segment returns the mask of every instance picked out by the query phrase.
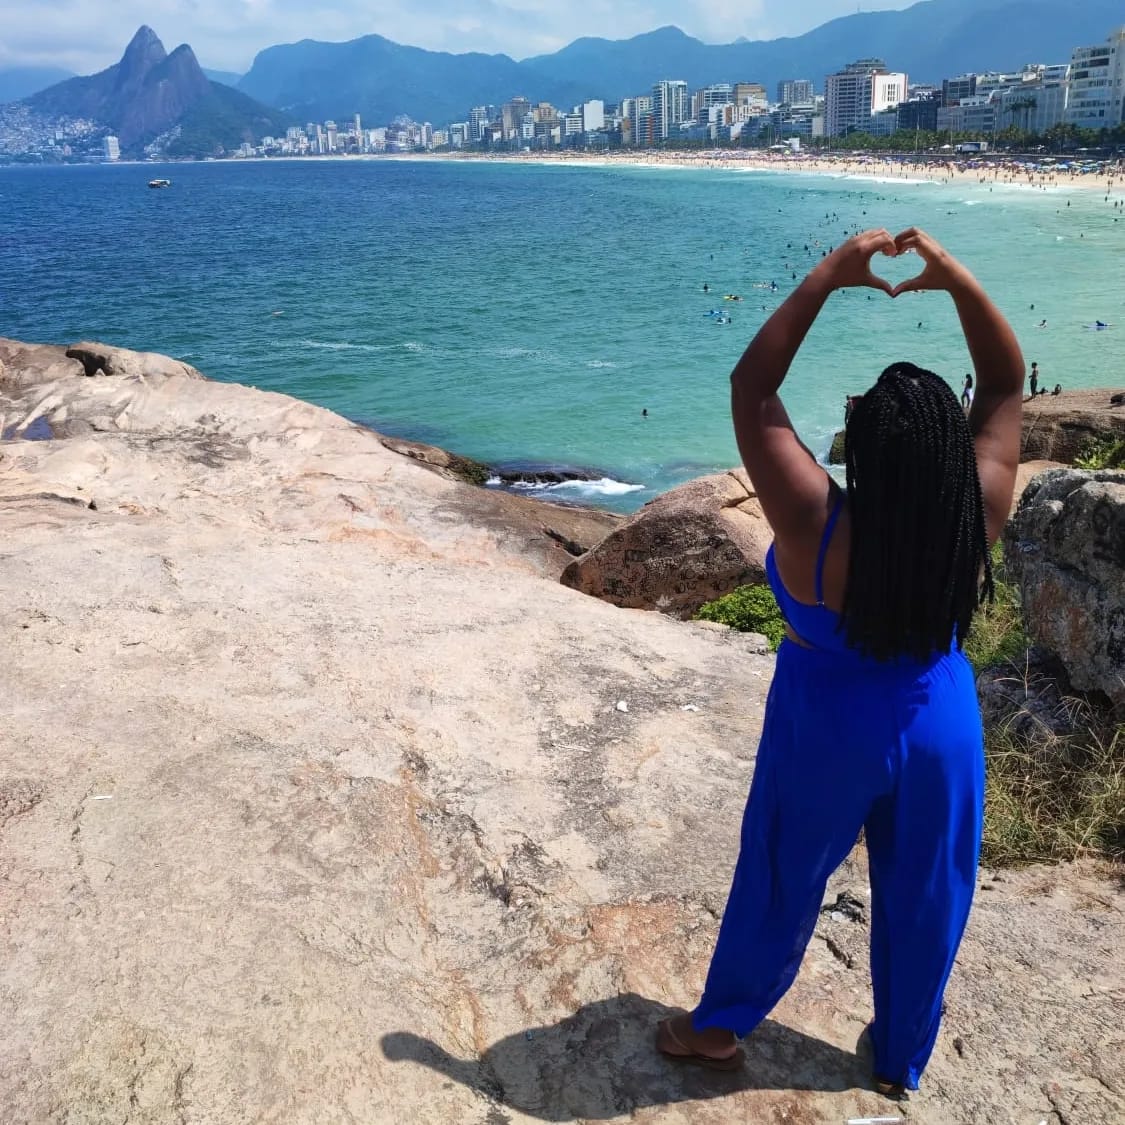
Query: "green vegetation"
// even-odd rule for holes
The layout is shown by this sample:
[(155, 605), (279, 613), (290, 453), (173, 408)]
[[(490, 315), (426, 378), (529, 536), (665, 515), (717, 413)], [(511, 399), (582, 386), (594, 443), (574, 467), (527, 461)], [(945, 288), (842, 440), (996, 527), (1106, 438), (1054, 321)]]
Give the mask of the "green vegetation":
[(1125, 438), (1116, 438), (1109, 437), (1092, 442), (1073, 462), (1077, 468), (1086, 470), (1125, 469)]
[(491, 474), (488, 466), (480, 462), (455, 454), (450, 454), (448, 468), (463, 481), (478, 486), (484, 486)]
[(695, 616), (696, 619), (722, 623), (742, 632), (753, 632), (763, 634), (767, 639), (775, 652), (785, 635), (785, 623), (773, 594), (768, 585), (745, 585), (701, 607)]
[(167, 155), (175, 157), (220, 156), (237, 149), (242, 142), (257, 143), (263, 135), (284, 136), (287, 127), (295, 122), (287, 113), (264, 106), (237, 91), (212, 83), (210, 93), (190, 106), (179, 121), (179, 136), (167, 146)]
[(1010, 723), (986, 730), (986, 787), (983, 862), (999, 865), (1068, 860), (1083, 856), (1096, 856), (1125, 863), (1125, 726), (1095, 713), (1085, 701), (1068, 700), (1075, 722), (1075, 733), (1057, 736), (1045, 728), (1017, 732)]
[[(1066, 714), (1072, 733), (1058, 734), (1023, 711), (985, 729), (986, 789), (983, 860), (996, 866), (1064, 860), (1091, 854), (1125, 862), (1125, 726), (1085, 699), (1063, 698), (1058, 709)], [(1006, 573), (998, 544), (993, 553), (996, 600), (978, 612), (963, 649), (978, 673), (988, 668), (1010, 677), (1015, 694), (1025, 690), (1029, 672), (1028, 646), (1017, 588)]]
[(963, 649), (978, 675), (983, 669), (1005, 664), (1020, 667), (1026, 667), (1028, 642), (1024, 630), (1018, 588), (1009, 580), (1004, 567), (1001, 545), (997, 543), (992, 550), (992, 561), (995, 592), (995, 600), (981, 608), (975, 616)]

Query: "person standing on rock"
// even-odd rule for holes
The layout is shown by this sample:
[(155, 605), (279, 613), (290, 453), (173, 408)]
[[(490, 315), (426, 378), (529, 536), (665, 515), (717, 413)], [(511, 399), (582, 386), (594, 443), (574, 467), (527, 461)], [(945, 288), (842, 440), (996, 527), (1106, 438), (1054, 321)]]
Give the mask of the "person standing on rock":
[[(961, 650), (975, 610), (993, 591), (989, 552), (1009, 513), (1018, 461), (1024, 364), (1015, 334), (970, 272), (924, 232), (912, 228), (894, 237), (882, 230), (862, 232), (819, 263), (760, 330), (732, 372), (732, 412), (740, 452), (774, 534), (765, 569), (788, 626), (777, 657), (741, 838), (741, 850), (703, 995), (694, 1011), (660, 1023), (656, 1047), (668, 1057), (726, 1070), (744, 1061), (736, 1039), (753, 1031), (791, 986), (816, 923), (827, 879), (865, 832), (871, 883), (871, 964), (875, 1017), (868, 1030), (876, 1089), (892, 1097), (916, 1087), (936, 1042), (945, 988), (971, 907), (981, 839), (984, 781), (982, 726), (972, 669)], [(952, 297), (975, 369), (977, 390), (967, 417), (951, 387), (937, 375), (907, 362), (894, 363), (854, 405), (846, 430), (846, 491), (831, 480), (796, 434), (777, 393), (808, 331), (832, 292), (859, 285), (897, 294), (940, 289)], [(872, 256), (910, 253), (925, 262), (920, 275), (893, 288), (870, 271)]]

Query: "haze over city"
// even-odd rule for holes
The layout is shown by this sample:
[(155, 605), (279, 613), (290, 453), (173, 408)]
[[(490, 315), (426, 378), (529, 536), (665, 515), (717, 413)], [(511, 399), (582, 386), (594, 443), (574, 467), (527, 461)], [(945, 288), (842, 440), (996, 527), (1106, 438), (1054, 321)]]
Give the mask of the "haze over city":
[(275, 44), (310, 38), (336, 42), (375, 33), (404, 44), (453, 52), (505, 53), (517, 59), (554, 51), (583, 36), (626, 38), (672, 23), (705, 42), (730, 42), (740, 38), (763, 39), (800, 34), (830, 19), (856, 12), (906, 8), (908, 0), (792, 0), (783, 4), (775, 0), (592, 0), (577, 7), (555, 0), (433, 0), (422, 15), (406, 0), (331, 0), (311, 8), (296, 0), (121, 0), (109, 7), (98, 0), (0, 0), (0, 24), (5, 30), (0, 46), (0, 66), (57, 66), (85, 75), (114, 63), (135, 27), (145, 23), (158, 26), (168, 45), (190, 41), (203, 65), (243, 73), (258, 51)]

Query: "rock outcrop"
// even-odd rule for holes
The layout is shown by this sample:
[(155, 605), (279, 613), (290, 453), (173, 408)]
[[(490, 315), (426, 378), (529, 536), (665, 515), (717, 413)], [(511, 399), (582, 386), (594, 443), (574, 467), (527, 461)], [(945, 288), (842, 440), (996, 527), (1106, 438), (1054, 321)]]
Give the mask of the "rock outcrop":
[(562, 584), (625, 608), (657, 609), (672, 616), (690, 617), (701, 605), (744, 584), (765, 582), (764, 560), (772, 535), (744, 469), (696, 479), (653, 499), (589, 551), (568, 566), (561, 577)]
[(1021, 442), (1021, 460), (1046, 459), (1070, 464), (1093, 443), (1099, 441), (1125, 439), (1125, 405), (1112, 403), (1116, 390), (1080, 390), (1064, 392), (1061, 396), (1041, 395), (1024, 403)]
[(1005, 535), (1005, 560), (1020, 584), (1026, 626), (1032, 638), (1062, 659), (1074, 688), (1102, 692), (1116, 704), (1125, 704), (1125, 472), (1058, 469), (1037, 476), (1025, 491)]
[(31, 411), (84, 423), (69, 439), (1, 441), (0, 694), (0, 1119), (13, 1125), (340, 1122), (493, 1125), (584, 1120), (693, 1125), (731, 1121), (825, 1123), (889, 1114), (918, 1123), (1064, 1121), (1103, 1125), (1122, 1121), (1125, 887), (1088, 866), (986, 873), (947, 997), (946, 1020), (921, 1092), (901, 1109), (874, 1095), (856, 1042), (871, 1014), (862, 851), (833, 878), (798, 982), (747, 1045), (748, 1066), (722, 1077), (672, 1066), (652, 1051), (654, 1021), (697, 997), (727, 890), (772, 660), (750, 651), (739, 635), (619, 609), (548, 581), (531, 545), (478, 514), (493, 494), (445, 479), (384, 448), (372, 432), (285, 396), (202, 380), (89, 377), (59, 349), (38, 352), (41, 379), (28, 374), (13, 344), (1, 345), (0, 408), (18, 429)]
[[(1125, 392), (1113, 389), (1063, 391), (1058, 397), (1046, 393), (1024, 402), (1021, 441), (1021, 461), (1044, 460), (1070, 464), (1094, 442), (1125, 438)], [(835, 433), (827, 458), (830, 465), (844, 464), (844, 430)]]
[(159, 353), (139, 352), (95, 342), (84, 341), (70, 346), (64, 351), (67, 358), (78, 360), (87, 376), (141, 376), (147, 378), (184, 378), (203, 379), (204, 375), (192, 366)]

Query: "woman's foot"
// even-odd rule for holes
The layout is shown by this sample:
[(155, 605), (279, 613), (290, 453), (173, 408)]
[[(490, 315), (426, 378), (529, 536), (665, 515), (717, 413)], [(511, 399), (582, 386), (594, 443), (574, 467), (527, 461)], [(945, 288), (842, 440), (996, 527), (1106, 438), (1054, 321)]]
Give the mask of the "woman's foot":
[(723, 1029), (711, 1028), (700, 1031), (695, 1031), (689, 1012), (660, 1021), (657, 1032), (656, 1042), (657, 1050), (668, 1058), (716, 1070), (734, 1070), (740, 1068), (745, 1057), (732, 1032)]
[(875, 1076), (873, 1080), (876, 1092), (892, 1100), (897, 1101), (905, 1100), (909, 1095), (903, 1083), (895, 1083)]

